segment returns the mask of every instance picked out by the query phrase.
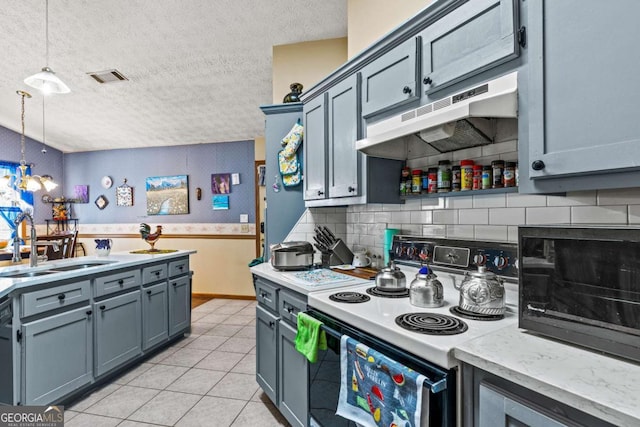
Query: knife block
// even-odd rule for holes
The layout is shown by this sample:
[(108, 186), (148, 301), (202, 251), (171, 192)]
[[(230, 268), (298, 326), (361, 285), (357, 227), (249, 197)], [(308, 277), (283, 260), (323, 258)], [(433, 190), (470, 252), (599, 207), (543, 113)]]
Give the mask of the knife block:
[(331, 253), (322, 253), (321, 258), (321, 264), (323, 268), (329, 268), (333, 266), (340, 265), (344, 264), (343, 263), (340, 258), (338, 258), (335, 254)]

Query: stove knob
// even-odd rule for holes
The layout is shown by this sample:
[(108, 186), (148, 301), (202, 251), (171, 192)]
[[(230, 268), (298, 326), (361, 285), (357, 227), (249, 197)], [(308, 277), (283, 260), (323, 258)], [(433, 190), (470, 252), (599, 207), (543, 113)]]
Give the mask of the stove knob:
[(475, 254), (473, 260), (475, 265), (478, 266), (483, 266), (486, 264), (487, 260), (487, 256), (484, 254)]
[(519, 267), (519, 263), (518, 259), (516, 259), (513, 264), (513, 267), (517, 270)]
[(496, 257), (495, 258), (493, 262), (496, 267), (500, 270), (501, 270), (508, 266), (508, 258), (504, 256), (501, 255)]

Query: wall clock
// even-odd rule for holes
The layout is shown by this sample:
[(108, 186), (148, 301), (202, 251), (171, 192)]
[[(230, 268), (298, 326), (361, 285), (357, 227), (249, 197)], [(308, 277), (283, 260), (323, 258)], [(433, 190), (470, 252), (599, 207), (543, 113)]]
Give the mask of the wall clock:
[(113, 183), (112, 178), (108, 176), (104, 176), (101, 180), (101, 184), (104, 189), (108, 189), (111, 187)]

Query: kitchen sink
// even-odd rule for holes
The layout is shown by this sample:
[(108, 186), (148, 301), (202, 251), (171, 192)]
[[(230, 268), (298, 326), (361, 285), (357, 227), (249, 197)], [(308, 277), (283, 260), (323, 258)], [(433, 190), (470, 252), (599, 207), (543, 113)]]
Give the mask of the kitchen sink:
[(70, 271), (88, 268), (98, 266), (110, 264), (116, 261), (91, 261), (78, 264), (74, 264), (65, 266), (55, 267), (52, 270), (56, 272)]
[(59, 272), (54, 270), (38, 270), (34, 271), (16, 271), (0, 274), (0, 278), (23, 278), (36, 277), (44, 275), (53, 274)]

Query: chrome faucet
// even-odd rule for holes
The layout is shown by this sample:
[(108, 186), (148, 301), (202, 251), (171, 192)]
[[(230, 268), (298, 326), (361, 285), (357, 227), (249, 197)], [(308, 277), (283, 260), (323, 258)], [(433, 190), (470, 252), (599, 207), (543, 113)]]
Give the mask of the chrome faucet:
[(21, 263), (20, 246), (20, 240), (18, 231), (18, 227), (21, 222), (26, 219), (30, 225), (30, 252), (29, 263), (30, 267), (36, 267), (38, 259), (36, 245), (37, 237), (33, 218), (31, 214), (23, 211), (17, 217), (14, 221), (15, 227), (15, 231), (13, 245), (13, 252), (12, 263)]

